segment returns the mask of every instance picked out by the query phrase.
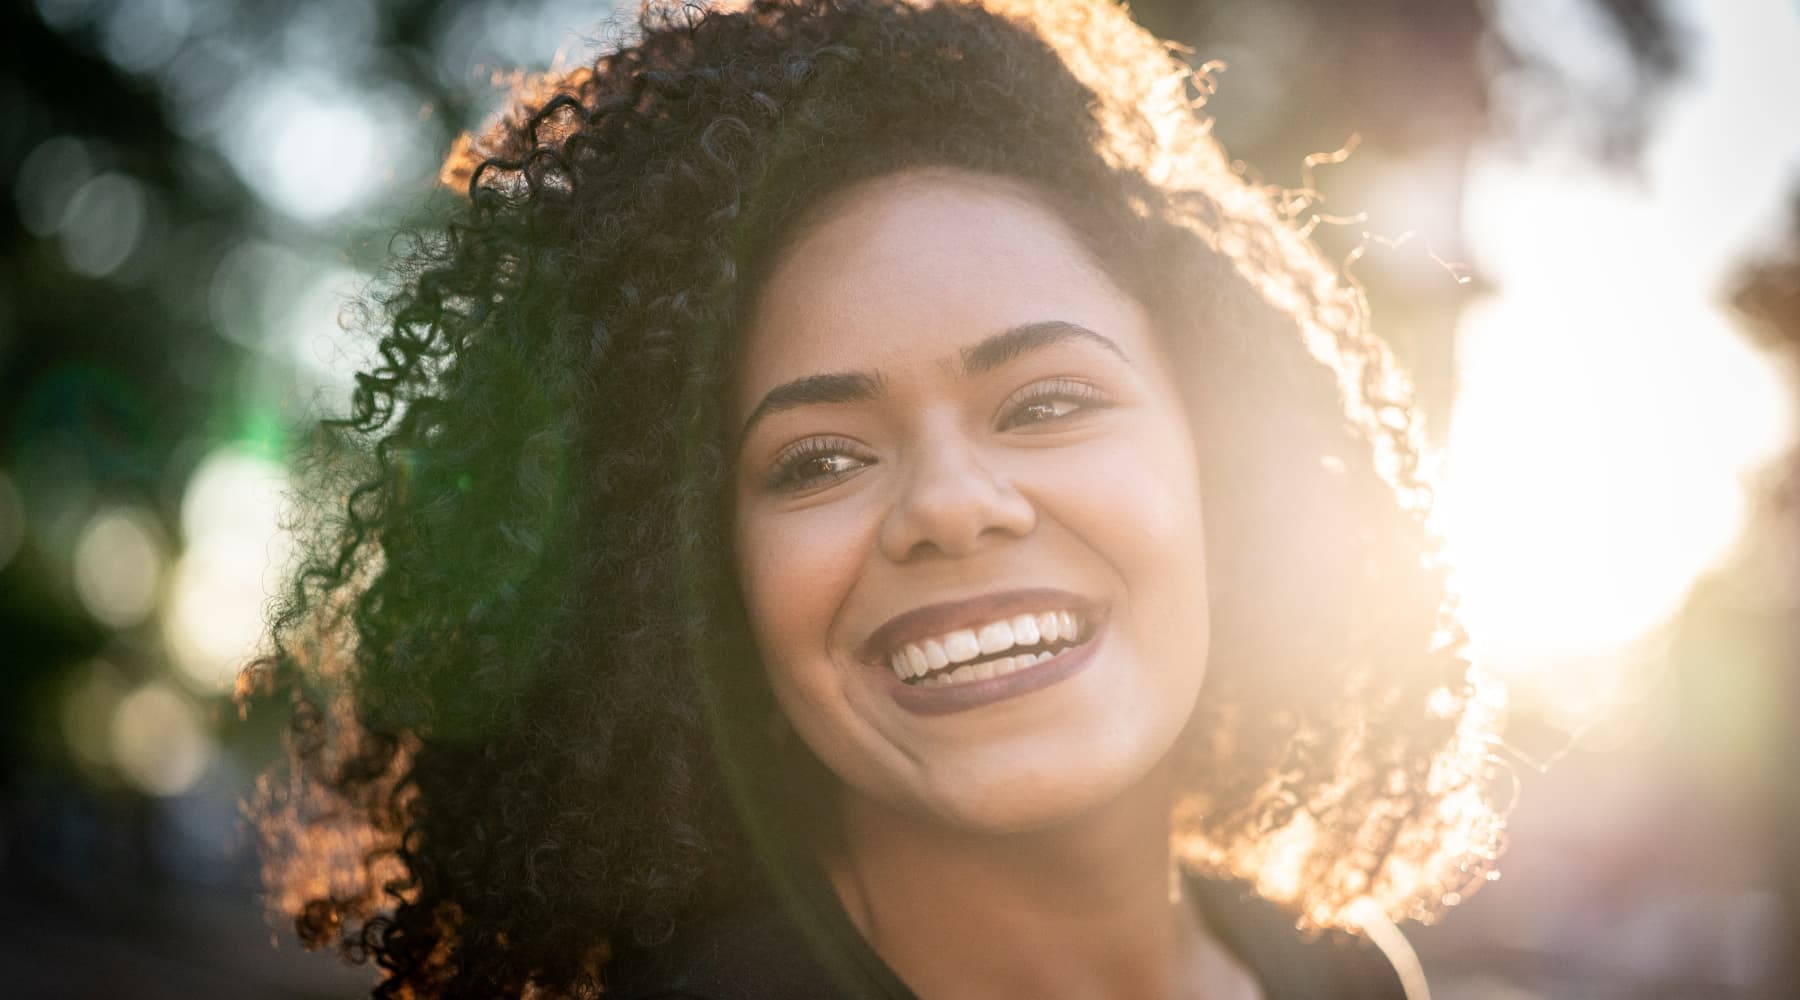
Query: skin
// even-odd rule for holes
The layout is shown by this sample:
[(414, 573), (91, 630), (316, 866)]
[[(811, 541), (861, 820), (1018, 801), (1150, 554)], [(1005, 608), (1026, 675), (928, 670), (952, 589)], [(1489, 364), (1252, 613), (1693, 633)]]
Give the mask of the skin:
[[(825, 865), (849, 913), (885, 960), (923, 997), (1256, 995), (1246, 975), (1169, 894), (1170, 752), (1192, 711), (1204, 674), (1208, 632), (1201, 511), (1194, 446), (1174, 373), (1143, 307), (1119, 289), (1055, 213), (1013, 182), (950, 170), (911, 170), (860, 184), (820, 205), (772, 270), (747, 333), (735, 387), (737, 560), (743, 594), (771, 688), (794, 730), (842, 783), (843, 852)], [(1080, 597), (1101, 622), (1078, 671), (1020, 693), (940, 715), (909, 710), (884, 657), (867, 649), (878, 628), (912, 609), (1046, 586)], [(1043, 326), (1007, 359), (971, 362), (996, 334)], [(840, 391), (795, 401), (785, 386), (829, 374)]]

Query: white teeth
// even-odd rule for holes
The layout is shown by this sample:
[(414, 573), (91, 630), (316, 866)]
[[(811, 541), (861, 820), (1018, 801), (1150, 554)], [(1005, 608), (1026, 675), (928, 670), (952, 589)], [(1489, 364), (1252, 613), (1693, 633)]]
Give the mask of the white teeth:
[(1016, 644), (1028, 646), (1037, 644), (1042, 637), (1034, 615), (1022, 614), (1013, 619), (1009, 624)]
[(947, 665), (949, 661), (948, 654), (942, 643), (935, 639), (927, 639), (924, 645), (924, 651), (926, 655), (928, 669), (935, 670)]
[(923, 676), (929, 669), (928, 661), (925, 653), (918, 645), (908, 644), (904, 650), (910, 670), (910, 676)]
[(1004, 621), (991, 623), (982, 627), (978, 634), (980, 651), (983, 655), (997, 653), (1012, 647), (1014, 643), (1014, 633), (1009, 623)]
[(1001, 657), (965, 665), (946, 672), (933, 673), (917, 682), (919, 686), (940, 686), (982, 681), (1004, 676), (1050, 659), (1054, 655), (1047, 651), (1034, 654), (1021, 654), (1009, 657)]
[(943, 640), (948, 662), (960, 663), (973, 659), (981, 653), (981, 647), (973, 631), (965, 629), (950, 633)]
[[(890, 656), (890, 666), (901, 680), (933, 685), (999, 677), (1050, 658), (1051, 652), (1023, 653), (1009, 657), (993, 656), (1016, 646), (1076, 642), (1085, 624), (1070, 611), (1060, 610), (1034, 614), (1027, 614), (906, 644)], [(983, 656), (991, 658), (980, 664), (948, 671), (943, 668), (956, 664), (964, 664)]]

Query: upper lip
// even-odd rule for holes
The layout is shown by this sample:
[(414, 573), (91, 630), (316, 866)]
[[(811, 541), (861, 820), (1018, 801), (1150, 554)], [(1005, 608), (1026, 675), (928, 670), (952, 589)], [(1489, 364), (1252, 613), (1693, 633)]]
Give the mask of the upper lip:
[(863, 644), (860, 657), (866, 662), (880, 664), (893, 652), (907, 643), (941, 635), (962, 628), (973, 628), (994, 621), (1022, 614), (1058, 610), (1070, 610), (1092, 621), (1097, 617), (1096, 602), (1080, 595), (1054, 588), (1032, 588), (997, 592), (968, 599), (926, 605), (895, 616), (876, 629)]

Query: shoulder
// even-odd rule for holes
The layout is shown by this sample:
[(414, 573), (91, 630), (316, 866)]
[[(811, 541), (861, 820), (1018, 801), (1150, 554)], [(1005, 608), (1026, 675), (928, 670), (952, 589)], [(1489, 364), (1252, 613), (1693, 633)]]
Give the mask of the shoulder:
[(763, 899), (700, 919), (677, 930), (668, 940), (655, 946), (618, 948), (606, 967), (604, 986), (607, 1000), (826, 1000), (843, 992), (809, 946), (805, 936), (778, 904)]

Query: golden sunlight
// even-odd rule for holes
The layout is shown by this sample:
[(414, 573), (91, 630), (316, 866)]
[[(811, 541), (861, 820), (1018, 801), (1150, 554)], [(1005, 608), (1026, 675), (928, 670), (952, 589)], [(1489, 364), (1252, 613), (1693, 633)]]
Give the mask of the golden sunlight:
[[(1451, 418), (1441, 523), (1456, 561), (1474, 656), (1514, 681), (1517, 697), (1565, 724), (1594, 722), (1629, 694), (1637, 647), (1678, 609), (1695, 579), (1727, 552), (1740, 526), (1748, 477), (1790, 444), (1795, 410), (1777, 370), (1745, 341), (1722, 304), (1732, 267), (1781, 220), (1779, 190), (1800, 154), (1790, 131), (1758, 127), (1785, 117), (1781, 94), (1800, 92), (1800, 67), (1774, 64), (1777, 34), (1800, 46), (1800, 26), (1777, 10), (1720, 4), (1696, 15), (1705, 43), (1694, 78), (1674, 100), (1638, 178), (1602, 174), (1550, 149), (1478, 153), (1465, 206), (1476, 269), (1498, 292), (1467, 311), (1458, 332), (1458, 399)], [(1776, 90), (1746, 87), (1744, 80), (1790, 80)]]

